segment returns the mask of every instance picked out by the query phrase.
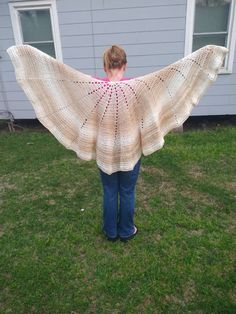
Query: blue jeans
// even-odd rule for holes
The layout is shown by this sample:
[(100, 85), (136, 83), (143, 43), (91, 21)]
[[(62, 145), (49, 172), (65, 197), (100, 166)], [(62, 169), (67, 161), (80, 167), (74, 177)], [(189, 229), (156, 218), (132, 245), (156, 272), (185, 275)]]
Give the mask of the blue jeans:
[[(105, 173), (99, 168), (100, 172), (100, 176), (102, 181), (103, 187), (103, 226), (102, 230), (108, 237), (113, 238), (117, 236), (125, 237), (130, 235), (134, 233), (134, 220), (133, 218), (135, 210), (135, 187), (138, 177), (141, 161), (141, 157), (134, 167), (134, 169), (130, 171), (120, 171), (113, 173), (109, 175)], [(118, 209), (118, 193), (120, 197), (119, 211)]]

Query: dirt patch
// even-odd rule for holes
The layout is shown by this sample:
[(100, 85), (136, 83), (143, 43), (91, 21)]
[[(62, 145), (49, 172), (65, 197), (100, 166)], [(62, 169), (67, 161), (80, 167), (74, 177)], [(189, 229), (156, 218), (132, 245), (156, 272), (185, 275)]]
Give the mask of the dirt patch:
[(0, 193), (6, 190), (17, 190), (17, 186), (14, 184), (8, 183), (6, 180), (5, 182), (3, 178), (0, 182)]
[(46, 202), (50, 205), (55, 205), (56, 203), (56, 201), (52, 199), (51, 199)]
[(202, 229), (198, 229), (200, 230), (192, 230), (188, 231), (188, 235), (193, 236), (201, 236), (202, 235), (204, 230)]
[(183, 290), (183, 297), (182, 295), (180, 299), (180, 296), (168, 295), (165, 296), (165, 299), (167, 303), (172, 303), (182, 305), (182, 306), (187, 304), (193, 300), (196, 296), (196, 290), (195, 283), (191, 280), (184, 285)]
[(235, 190), (236, 192), (236, 181), (231, 181), (233, 182), (226, 182), (224, 183), (224, 187), (230, 191), (235, 192), (235, 193), (235, 197), (236, 197), (236, 193)]
[(184, 302), (177, 297), (173, 295), (166, 295), (165, 297), (165, 301), (168, 303), (172, 303), (182, 305), (184, 305)]
[(154, 197), (160, 193), (160, 190), (158, 186), (154, 186), (147, 183), (141, 175), (138, 179), (138, 181), (136, 187), (137, 195), (142, 207), (146, 210), (150, 209), (149, 202), (152, 197)]
[[(136, 307), (137, 312), (140, 313), (145, 313), (147, 309), (148, 306), (152, 304), (154, 304), (152, 299), (150, 295), (146, 296), (145, 296), (141, 303)], [(159, 313), (156, 309), (155, 312), (152, 313), (158, 314)]]
[[(235, 231), (236, 229), (236, 213), (233, 212), (230, 216), (230, 223), (228, 229), (230, 232), (233, 231)], [(235, 260), (236, 258), (236, 253), (235, 255)]]
[(196, 289), (194, 281), (189, 281), (189, 282), (185, 284), (184, 289), (184, 299), (185, 303), (188, 303), (193, 300), (196, 296)]
[(204, 204), (217, 206), (218, 204), (216, 200), (209, 195), (205, 193), (202, 193), (196, 190), (192, 189), (185, 189), (178, 192), (182, 195), (182, 196), (187, 198), (190, 199), (194, 200), (194, 202), (199, 201), (199, 203), (204, 203)]
[(160, 186), (159, 189), (160, 192), (170, 195), (168, 194), (175, 194), (177, 189), (174, 183), (169, 181), (163, 181)]
[(229, 296), (233, 304), (236, 304), (236, 290), (234, 289), (229, 292)]
[(201, 178), (200, 179), (204, 177), (204, 174), (200, 166), (196, 165), (190, 165), (189, 168), (187, 167), (186, 171), (188, 175), (196, 179), (197, 179)]
[(150, 174), (155, 174), (159, 176), (164, 177), (166, 176), (166, 173), (160, 168), (153, 166), (141, 165), (141, 171), (144, 171)]
[(174, 206), (175, 202), (176, 194), (177, 189), (174, 182), (170, 181), (161, 181), (157, 183), (147, 182), (141, 175), (138, 180), (137, 187), (137, 195), (142, 207), (146, 210), (151, 210), (149, 203), (151, 199), (157, 198), (157, 196), (160, 196), (163, 204), (168, 204), (168, 206)]
[(1, 238), (4, 234), (4, 231), (3, 226), (0, 225), (0, 236)]

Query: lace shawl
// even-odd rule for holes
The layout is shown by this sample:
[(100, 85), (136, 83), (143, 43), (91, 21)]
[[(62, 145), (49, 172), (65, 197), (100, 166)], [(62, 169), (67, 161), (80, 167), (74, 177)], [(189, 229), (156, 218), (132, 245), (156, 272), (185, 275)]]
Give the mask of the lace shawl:
[(109, 175), (117, 171), (127, 171), (132, 170), (142, 154), (146, 156), (162, 148), (164, 144), (164, 136), (174, 128), (182, 125), (212, 82), (216, 80), (220, 68), (228, 51), (224, 46), (208, 45), (203, 47), (167, 66), (159, 70), (139, 77), (121, 81), (104, 81), (83, 73), (63, 63), (32, 46), (24, 44), (9, 47), (7, 51), (14, 66), (17, 81), (32, 104), (37, 118), (56, 138), (66, 148), (74, 151), (78, 157), (84, 160), (96, 159), (97, 166)]

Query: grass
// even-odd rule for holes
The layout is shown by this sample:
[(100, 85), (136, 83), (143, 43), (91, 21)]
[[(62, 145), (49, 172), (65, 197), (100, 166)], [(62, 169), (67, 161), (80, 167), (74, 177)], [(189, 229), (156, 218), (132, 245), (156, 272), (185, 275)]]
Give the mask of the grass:
[(106, 241), (101, 231), (102, 221), (102, 187), (97, 166), (95, 161), (86, 162), (77, 158), (74, 152), (66, 149), (49, 132), (34, 132), (27, 130), (14, 133), (4, 132), (0, 134), (1, 157), (0, 170), (0, 209), (0, 313), (137, 313), (236, 313), (235, 274), (235, 235), (236, 181), (236, 127), (228, 126), (208, 130), (193, 130), (182, 134), (170, 133), (165, 137), (165, 146), (160, 150), (148, 156), (142, 156), (140, 172), (136, 188), (135, 222), (139, 228), (139, 234), (127, 243)]

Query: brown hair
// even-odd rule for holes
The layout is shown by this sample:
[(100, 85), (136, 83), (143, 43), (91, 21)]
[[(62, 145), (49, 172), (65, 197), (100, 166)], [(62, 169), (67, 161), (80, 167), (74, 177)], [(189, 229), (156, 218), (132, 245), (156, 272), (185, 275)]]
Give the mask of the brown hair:
[(118, 68), (119, 69), (124, 65), (127, 63), (126, 54), (124, 50), (121, 46), (116, 45), (112, 45), (111, 47), (106, 49), (103, 54), (103, 59), (104, 69), (106, 69), (106, 70)]

